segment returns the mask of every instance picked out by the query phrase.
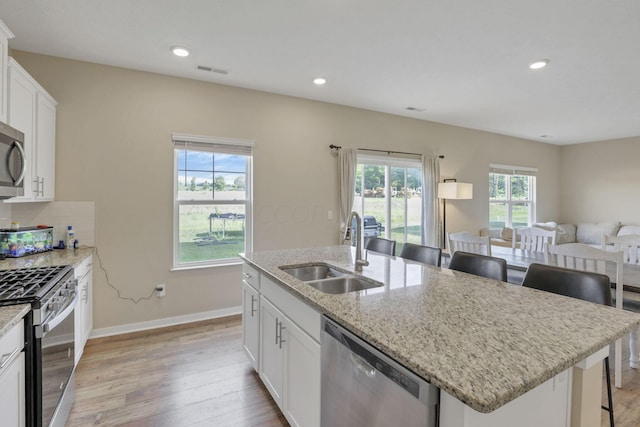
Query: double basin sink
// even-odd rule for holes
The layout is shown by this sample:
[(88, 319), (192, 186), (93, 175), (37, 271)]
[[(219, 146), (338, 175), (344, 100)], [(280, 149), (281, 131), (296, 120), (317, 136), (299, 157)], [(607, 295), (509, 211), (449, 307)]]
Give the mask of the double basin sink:
[(368, 289), (382, 286), (382, 284), (370, 281), (355, 275), (341, 271), (325, 263), (318, 263), (299, 266), (281, 266), (279, 269), (312, 287), (322, 292), (330, 294), (340, 294)]

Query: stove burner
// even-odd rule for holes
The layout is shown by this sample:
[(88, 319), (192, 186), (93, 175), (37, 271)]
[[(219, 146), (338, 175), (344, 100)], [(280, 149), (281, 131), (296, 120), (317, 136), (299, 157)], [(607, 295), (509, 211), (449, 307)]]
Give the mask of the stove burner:
[(24, 269), (8, 270), (0, 271), (0, 302), (15, 301), (13, 300), (36, 298), (41, 297), (46, 291), (47, 286), (56, 282), (56, 279), (61, 273), (70, 268), (67, 266), (54, 266), (52, 267), (40, 267)]

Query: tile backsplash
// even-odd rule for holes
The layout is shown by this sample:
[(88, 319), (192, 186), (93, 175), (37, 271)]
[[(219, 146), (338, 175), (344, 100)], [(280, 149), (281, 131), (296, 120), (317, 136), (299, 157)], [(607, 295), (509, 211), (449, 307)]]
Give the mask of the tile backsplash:
[(7, 204), (1, 204), (0, 209), (0, 228), (8, 228), (12, 221), (18, 221), (21, 227), (28, 226), (34, 226), (42, 224), (54, 227), (54, 245), (60, 240), (66, 240), (66, 232), (68, 224), (72, 226), (76, 237), (81, 245), (94, 246), (95, 240), (95, 202), (91, 201), (85, 202), (58, 201), (58, 202), (29, 203), (11, 204), (7, 210)]

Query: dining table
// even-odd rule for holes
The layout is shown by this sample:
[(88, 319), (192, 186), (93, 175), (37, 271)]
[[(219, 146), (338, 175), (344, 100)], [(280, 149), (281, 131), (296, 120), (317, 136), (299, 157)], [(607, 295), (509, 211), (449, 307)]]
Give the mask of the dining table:
[[(492, 245), (491, 250), (491, 255), (506, 260), (508, 269), (516, 271), (525, 272), (530, 264), (535, 263), (545, 264), (544, 252), (529, 251), (516, 248), (516, 249)], [(631, 292), (640, 293), (640, 266), (636, 264), (623, 263), (623, 290)], [(608, 262), (606, 264), (607, 274), (610, 278), (613, 286), (615, 285), (616, 267), (614, 263)]]

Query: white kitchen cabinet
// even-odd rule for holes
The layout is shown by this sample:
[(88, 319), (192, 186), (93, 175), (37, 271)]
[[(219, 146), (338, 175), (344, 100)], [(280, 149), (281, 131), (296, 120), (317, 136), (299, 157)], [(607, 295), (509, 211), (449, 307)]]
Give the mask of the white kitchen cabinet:
[(14, 37), (13, 33), (8, 29), (4, 23), (0, 19), (0, 121), (7, 123), (7, 111), (8, 105), (7, 100), (8, 88), (7, 90), (8, 79), (7, 75), (8, 71), (8, 40)]
[(259, 292), (243, 280), (242, 286), (243, 288), (243, 347), (252, 364), (254, 370), (259, 371), (259, 340), (260, 314)]
[(283, 335), (284, 345), (284, 408), (285, 416), (292, 426), (320, 426), (321, 374), (321, 346), (297, 326), (287, 318), (285, 318), (285, 331)]
[(24, 427), (26, 422), (25, 389), (25, 356), (22, 350), (24, 345), (24, 323), (20, 322), (0, 339), (0, 412), (2, 419), (2, 425), (20, 427)]
[(284, 326), (284, 314), (279, 310), (265, 298), (260, 298), (260, 364), (259, 375), (263, 382), (275, 401), (281, 409), (283, 404), (282, 393), (284, 369), (284, 353), (282, 349), (282, 333)]
[(74, 313), (75, 331), (75, 364), (77, 365), (82, 355), (84, 347), (92, 330), (93, 322), (93, 303), (92, 299), (93, 293), (93, 280), (92, 257), (91, 255), (74, 268), (75, 277), (78, 281), (78, 302)]
[(259, 373), (263, 382), (291, 425), (308, 427), (320, 425), (321, 358), (321, 348), (319, 343), (320, 325), (320, 314), (267, 277), (262, 275), (260, 279), (260, 332)]
[(56, 107), (57, 103), (13, 58), (9, 57), (8, 64), (8, 110), (7, 121), (9, 125), (23, 132), (25, 137), (24, 148), (26, 158), (24, 186), (24, 196), (8, 199), (8, 202), (52, 201), (55, 193), (55, 139)]

